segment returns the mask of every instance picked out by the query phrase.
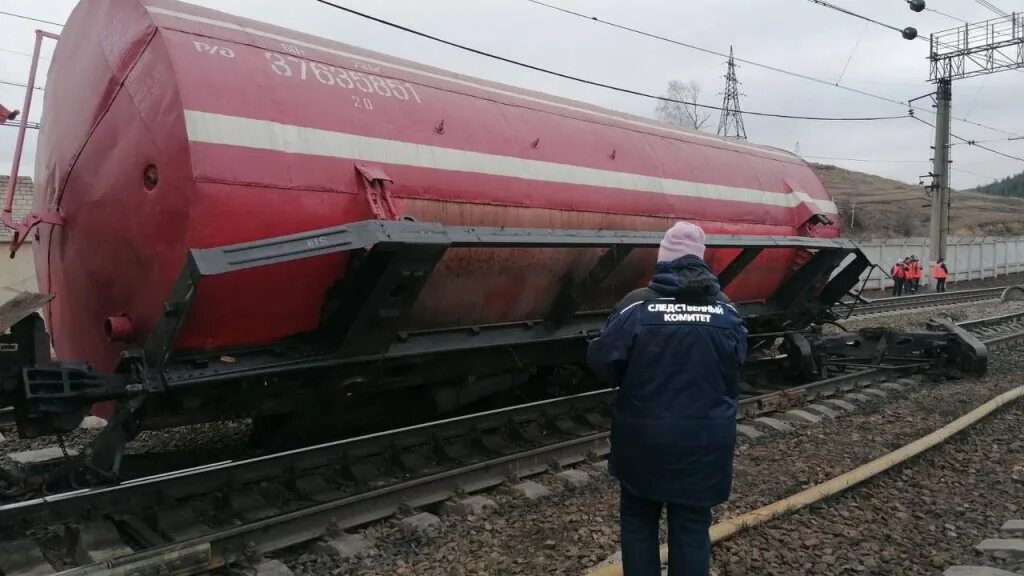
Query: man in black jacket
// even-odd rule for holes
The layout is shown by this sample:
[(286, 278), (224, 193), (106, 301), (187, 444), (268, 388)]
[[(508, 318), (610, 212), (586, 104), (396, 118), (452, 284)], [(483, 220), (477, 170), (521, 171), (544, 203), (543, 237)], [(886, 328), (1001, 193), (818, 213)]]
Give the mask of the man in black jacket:
[(707, 576), (709, 572), (711, 508), (727, 499), (730, 494), (736, 429), (737, 383), (747, 353), (746, 331), (741, 318), (722, 292), (718, 281), (704, 262), (704, 233), (696, 224), (678, 221), (663, 238), (650, 285), (629, 294), (615, 307), (600, 337), (589, 343), (588, 365), (605, 384), (618, 387), (611, 437), (610, 469), (622, 485), (620, 509), (622, 559), (625, 576), (656, 576), (660, 574), (658, 535), (661, 509), (668, 507), (669, 576)]

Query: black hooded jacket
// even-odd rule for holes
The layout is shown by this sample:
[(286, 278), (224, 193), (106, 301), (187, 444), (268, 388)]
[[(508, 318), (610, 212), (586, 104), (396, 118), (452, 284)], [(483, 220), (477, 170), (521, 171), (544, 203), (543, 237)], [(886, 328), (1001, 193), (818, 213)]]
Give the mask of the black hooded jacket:
[(588, 365), (605, 384), (618, 387), (612, 431), (610, 465), (615, 476), (632, 491), (643, 497), (698, 506), (713, 506), (729, 498), (736, 428), (737, 383), (746, 355), (746, 332), (741, 317), (721, 292), (718, 281), (701, 258), (687, 255), (674, 261), (657, 263), (649, 287), (632, 292), (616, 306), (600, 337), (591, 342), (588, 351)]

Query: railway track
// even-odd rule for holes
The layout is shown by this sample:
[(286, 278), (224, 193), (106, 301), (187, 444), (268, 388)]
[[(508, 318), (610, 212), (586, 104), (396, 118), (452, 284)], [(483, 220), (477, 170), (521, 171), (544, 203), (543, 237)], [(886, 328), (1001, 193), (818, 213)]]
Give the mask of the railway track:
[(984, 288), (940, 293), (921, 294), (897, 297), (880, 298), (858, 304), (853, 310), (851, 316), (865, 316), (897, 311), (923, 309), (980, 302), (999, 299), (1007, 287)]
[[(607, 453), (610, 389), (473, 415), (246, 460), (224, 462), (126, 482), (115, 486), (81, 490), (0, 506), (0, 525), (6, 533), (0, 541), (0, 568), (6, 576), (52, 572), (53, 568), (66, 568), (61, 574), (158, 574), (164, 569), (176, 574), (198, 573), (237, 563), (259, 565), (264, 554), (419, 509), (432, 509), (458, 497), (546, 472), (602, 459)], [(740, 419), (748, 419), (785, 410), (812, 400), (862, 388), (892, 376), (891, 370), (864, 370), (797, 387), (741, 398)], [(995, 347), (1024, 337), (1024, 312), (958, 324)], [(55, 551), (25, 537), (42, 526), (71, 526)], [(75, 550), (70, 567), (60, 560), (64, 548)]]

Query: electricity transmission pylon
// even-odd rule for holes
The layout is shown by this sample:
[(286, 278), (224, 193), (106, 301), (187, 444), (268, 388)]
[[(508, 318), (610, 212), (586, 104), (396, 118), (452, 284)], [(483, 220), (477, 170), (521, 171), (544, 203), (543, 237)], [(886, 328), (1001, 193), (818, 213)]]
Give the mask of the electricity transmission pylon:
[(723, 136), (746, 140), (747, 136), (745, 131), (739, 99), (740, 95), (735, 63), (733, 53), (733, 47), (730, 45), (730, 53), (725, 77), (726, 81), (726, 88), (723, 94), (723, 104), (717, 134)]

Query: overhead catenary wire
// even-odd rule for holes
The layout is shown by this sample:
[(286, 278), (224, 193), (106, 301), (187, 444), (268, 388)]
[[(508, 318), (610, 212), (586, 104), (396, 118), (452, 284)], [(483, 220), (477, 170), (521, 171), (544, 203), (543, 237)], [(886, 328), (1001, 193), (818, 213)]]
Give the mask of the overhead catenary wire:
[(955, 117), (951, 116), (951, 119), (959, 121), (968, 124), (987, 129), (993, 131), (1005, 134), (1012, 137), (1020, 138), (1022, 137), (1020, 134), (991, 126), (973, 121), (968, 120), (962, 117)]
[[(29, 86), (25, 83), (16, 82), (4, 80), (0, 80), (0, 84), (7, 85), (14, 87), (22, 88), (26, 88)], [(34, 86), (33, 89), (43, 91), (45, 87), (39, 86)]]
[(962, 23), (967, 23), (967, 21), (963, 19), (949, 14), (929, 7), (925, 9), (927, 11), (935, 13), (950, 19), (956, 20)]
[[(34, 56), (30, 53), (0, 47), (0, 52), (3, 52), (25, 57), (31, 58)], [(50, 58), (43, 56), (38, 57), (42, 60), (50, 60)]]
[[(722, 111), (723, 107), (676, 99), (583, 78), (534, 65), (471, 47), (417, 30), (325, 0), (313, 0), (316, 2), (374, 22), (446, 45), (482, 56), (531, 70), (576, 82), (645, 98), (718, 111)], [(743, 110), (744, 115), (797, 120), (820, 121), (871, 121), (894, 120), (906, 118), (909, 114), (877, 116), (845, 117), (797, 115)]]
[[(585, 14), (540, 0), (525, 0), (530, 3), (611, 27), (694, 50), (723, 58), (729, 58), (729, 54), (678, 40), (618, 23)], [(797, 78), (844, 90), (902, 106), (906, 106), (907, 102), (861, 90), (829, 80), (816, 77), (771, 65), (739, 57), (733, 57), (736, 62), (764, 69)]]
[(856, 162), (879, 163), (930, 163), (930, 161), (922, 159), (918, 160), (911, 160), (875, 159), (856, 158), (844, 157), (816, 156), (808, 155), (801, 155), (801, 158), (807, 159), (818, 160), (851, 161)]
[[(956, 134), (951, 132), (950, 136), (959, 140), (966, 144), (1007, 158), (1024, 162), (1024, 157), (1015, 156), (1001, 151), (990, 148), (981, 144), (977, 141), (964, 138)], [(936, 125), (914, 116), (913, 118), (918, 121), (930, 126), (934, 129)]]
[[(632, 33), (723, 58), (729, 58), (729, 54), (640, 29), (556, 5), (545, 0), (525, 0), (530, 3), (582, 19)], [(816, 77), (760, 62), (739, 57), (733, 57), (736, 62), (760, 68), (827, 86), (836, 88), (904, 107), (909, 107), (916, 111), (934, 114), (931, 110), (914, 106), (905, 100), (900, 100), (844, 85), (838, 82)], [(953, 116), (952, 119), (1004, 134), (1015, 136), (1021, 135), (969, 120), (964, 117)]]
[(968, 145), (983, 144), (1001, 142), (1012, 142), (1024, 140), (1024, 138), (1014, 137), (1007, 137), (1005, 138), (996, 138), (976, 140), (978, 139), (972, 139), (967, 142), (958, 142), (950, 143), (950, 146), (957, 146)]
[(14, 13), (4, 11), (0, 11), (0, 15), (3, 15), (20, 19), (61, 27), (65, 26), (59, 23), (47, 20), (32, 17)]
[[(904, 30), (897, 27), (871, 18), (841, 7), (830, 3), (824, 0), (808, 0), (811, 2), (831, 9), (866, 21), (889, 29), (897, 32), (903, 34)], [(922, 36), (917, 36), (916, 38), (927, 41), (929, 41)]]
[(991, 2), (987, 0), (975, 0), (978, 4), (988, 9), (999, 16), (1005, 17), (1010, 15)]
[(844, 77), (859, 47), (864, 35), (867, 30), (868, 23), (865, 24), (845, 63), (842, 70), (835, 83), (837, 85)]
[(997, 181), (997, 179), (987, 175), (982, 174), (958, 167), (953, 167), (952, 170), (958, 172), (969, 174), (974, 176), (987, 179), (993, 182)]

